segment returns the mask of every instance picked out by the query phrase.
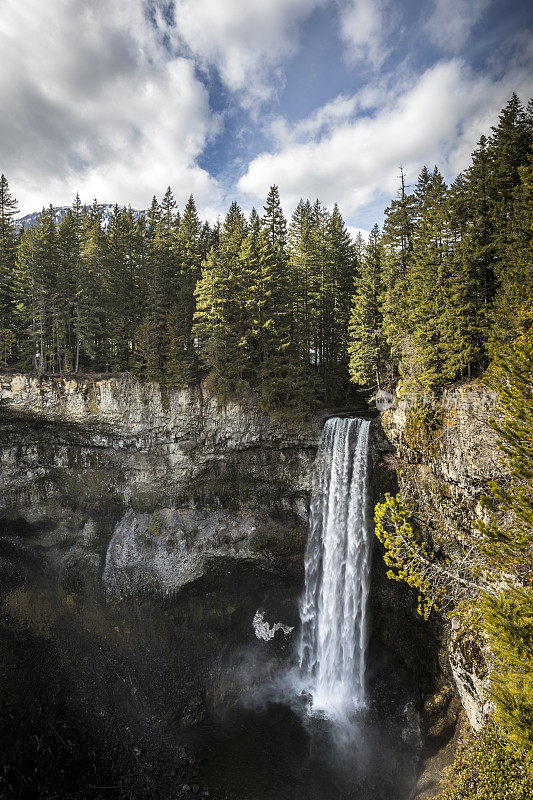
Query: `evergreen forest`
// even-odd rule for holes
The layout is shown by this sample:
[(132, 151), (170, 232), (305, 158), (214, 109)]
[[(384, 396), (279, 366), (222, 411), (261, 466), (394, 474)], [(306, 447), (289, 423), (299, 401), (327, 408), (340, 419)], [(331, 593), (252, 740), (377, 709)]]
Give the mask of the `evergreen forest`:
[(233, 202), (224, 220), (213, 226), (200, 221), (192, 195), (183, 210), (178, 210), (170, 189), (136, 221), (131, 209), (116, 208), (105, 231), (97, 205), (83, 207), (78, 196), (60, 225), (56, 225), (52, 207), (43, 210), (36, 225), (19, 230), (16, 224), (17, 205), (4, 174), (0, 184), (0, 368), (54, 373), (128, 371), (137, 377), (178, 387), (205, 378), (213, 391), (225, 396), (248, 384), (257, 389), (264, 407), (304, 414), (316, 404), (342, 402), (353, 386), (370, 393), (381, 387), (391, 389), (398, 383), (431, 392), (450, 382), (480, 375), (488, 365), (491, 346), (511, 340), (520, 319), (528, 314), (533, 286), (531, 255), (533, 104), (525, 108), (514, 93), (490, 131), (480, 137), (469, 167), (448, 186), (438, 167), (424, 167), (413, 185), (400, 167), (397, 194), (386, 210), (383, 229), (374, 226), (367, 241), (351, 239), (337, 204), (329, 211), (319, 201), (301, 200), (287, 222), (276, 185), (271, 187), (264, 208), (247, 215)]

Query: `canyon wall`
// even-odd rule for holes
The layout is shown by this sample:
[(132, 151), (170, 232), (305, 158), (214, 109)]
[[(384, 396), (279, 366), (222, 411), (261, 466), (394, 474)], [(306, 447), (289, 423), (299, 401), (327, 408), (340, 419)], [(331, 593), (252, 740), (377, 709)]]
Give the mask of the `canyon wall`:
[[(223, 402), (196, 387), (172, 390), (134, 380), (129, 375), (73, 378), (2, 375), (0, 379), (0, 575), (3, 587), (2, 607), (9, 624), (45, 638), (72, 680), (93, 703), (123, 708), (125, 719), (159, 730), (159, 725), (189, 725), (202, 718), (210, 706), (238, 698), (254, 672), (258, 681), (293, 651), (293, 635), (278, 633), (268, 644), (257, 639), (251, 621), (261, 611), (267, 623), (297, 629), (312, 470), (324, 415), (297, 429), (261, 411), (252, 394)], [(425, 533), (435, 546), (451, 557), (477, 539), (471, 521), (481, 514), (479, 499), (489, 480), (502, 476), (500, 458), (479, 387), (465, 387), (470, 403), (461, 401), (447, 410), (437, 439), (425, 448), (412, 439), (407, 408), (397, 407), (374, 419), (371, 428), (371, 506), (387, 492), (400, 490), (413, 501)], [(416, 596), (404, 585), (388, 580), (382, 558), (374, 557), (371, 597), (375, 651), (385, 646), (409, 668), (420, 688), (430, 758), (418, 796), (433, 797), (443, 765), (443, 747), (452, 740), (464, 706), (470, 725), (478, 729), (490, 707), (487, 697), (488, 664), (483, 645), (456, 620), (424, 622), (416, 612)], [(99, 681), (94, 681), (94, 663), (99, 664)]]

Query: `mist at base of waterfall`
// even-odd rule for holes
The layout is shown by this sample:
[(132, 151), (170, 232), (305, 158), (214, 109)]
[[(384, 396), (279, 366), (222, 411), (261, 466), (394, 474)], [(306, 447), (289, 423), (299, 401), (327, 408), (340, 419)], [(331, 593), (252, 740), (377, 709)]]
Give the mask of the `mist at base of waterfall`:
[[(225, 800), (407, 800), (415, 783), (422, 742), (419, 728), (413, 721), (419, 701), (418, 691), (412, 677), (393, 654), (377, 646), (372, 648), (368, 661), (368, 699), (366, 707), (335, 715), (310, 705), (309, 695), (296, 692), (297, 669), (287, 671), (257, 685), (234, 706), (215, 708), (210, 717), (186, 733), (184, 743), (200, 758), (202, 770), (216, 797)], [(251, 658), (247, 668), (254, 670)]]

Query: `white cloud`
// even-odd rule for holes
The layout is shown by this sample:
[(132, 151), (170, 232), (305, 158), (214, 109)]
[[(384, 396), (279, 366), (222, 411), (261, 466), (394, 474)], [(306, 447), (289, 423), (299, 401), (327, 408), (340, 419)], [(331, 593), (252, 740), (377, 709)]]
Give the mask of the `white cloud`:
[(386, 4), (381, 0), (349, 0), (340, 10), (340, 28), (341, 36), (347, 46), (346, 53), (347, 59), (351, 61), (368, 61), (376, 68), (381, 66), (390, 52), (387, 44), (388, 18)]
[(202, 65), (216, 67), (223, 81), (231, 90), (241, 92), (245, 103), (266, 100), (271, 96), (282, 76), (278, 68), (281, 62), (295, 53), (297, 48), (297, 23), (309, 15), (316, 8), (329, 0), (175, 0), (176, 31)]
[(347, 229), (351, 237), (354, 242), (356, 239), (360, 233), (365, 242), (367, 241), (370, 235), (370, 230), (353, 226), (346, 225)]
[(270, 133), (278, 144), (288, 143), (292, 140), (313, 139), (352, 117), (357, 108), (361, 106), (358, 96), (347, 97), (342, 95), (312, 112), (309, 116), (291, 126), (281, 117), (275, 118), (270, 126)]
[(426, 25), (426, 29), (429, 33), (432, 40), (446, 52), (459, 53), (468, 42), (472, 28), (480, 19), (492, 0), (435, 0), (431, 15)]
[(68, 204), (77, 189), (87, 203), (95, 196), (100, 200), (145, 207), (154, 193), (161, 194), (170, 183), (182, 204), (192, 190), (201, 208), (218, 204), (218, 188), (207, 172), (199, 168), (195, 161), (219, 126), (219, 120), (210, 111), (207, 91), (195, 75), (193, 62), (183, 57), (171, 57), (161, 42), (161, 33), (145, 17), (143, 0), (54, 0), (53, 4), (38, 0), (3, 0), (0, 18), (0, 48), (3, 65), (0, 74), (0, 103), (7, 112), (0, 115), (1, 169), (6, 174), (23, 212), (35, 210), (44, 203)]
[[(299, 123), (292, 128), (286, 126), (274, 152), (265, 152), (253, 160), (237, 185), (244, 196), (250, 198), (263, 198), (271, 184), (278, 183), (285, 206), (294, 207), (300, 197), (319, 198), (330, 207), (336, 200), (352, 223), (364, 207), (385, 197), (394, 196), (398, 185), (398, 167), (402, 163), (410, 183), (414, 183), (423, 164), (438, 165), (444, 173), (453, 176), (468, 164), (470, 154), (481, 133), (490, 131), (499, 111), (514, 90), (525, 95), (530, 82), (527, 65), (499, 80), (471, 73), (461, 60), (456, 59), (439, 63), (417, 78), (413, 78), (382, 93), (379, 108), (369, 115), (346, 119), (341, 116), (339, 124), (323, 125), (324, 115), (332, 122), (337, 108), (350, 109), (350, 101), (343, 97), (337, 105), (329, 103), (321, 112), (314, 112), (308, 123)], [(353, 109), (359, 108), (357, 95), (353, 100)], [(315, 130), (317, 136), (309, 137), (309, 131)]]

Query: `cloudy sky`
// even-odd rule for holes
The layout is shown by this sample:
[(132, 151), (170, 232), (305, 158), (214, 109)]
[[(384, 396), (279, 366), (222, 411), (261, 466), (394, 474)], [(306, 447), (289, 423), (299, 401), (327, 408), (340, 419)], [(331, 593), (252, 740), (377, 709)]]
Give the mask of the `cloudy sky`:
[(532, 5), (523, 0), (0, 0), (0, 165), (24, 214), (48, 204), (69, 204), (78, 190), (83, 201), (116, 202), (143, 209), (170, 184), (181, 206), (192, 191), (202, 216), (214, 220), (236, 198), (246, 210), (263, 204), (269, 185), (278, 184), (287, 214), (301, 197), (338, 203), (351, 228), (370, 229), (397, 188), (400, 162), (413, 183), (423, 164), (438, 164), (448, 180), (464, 168), (480, 134), (488, 131), (513, 90), (526, 102), (533, 93)]

